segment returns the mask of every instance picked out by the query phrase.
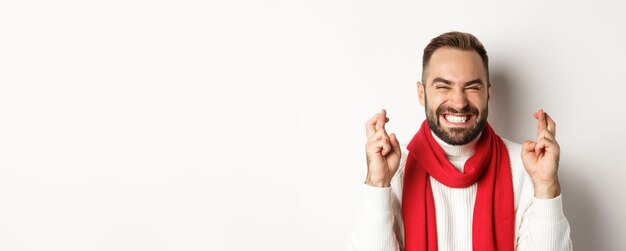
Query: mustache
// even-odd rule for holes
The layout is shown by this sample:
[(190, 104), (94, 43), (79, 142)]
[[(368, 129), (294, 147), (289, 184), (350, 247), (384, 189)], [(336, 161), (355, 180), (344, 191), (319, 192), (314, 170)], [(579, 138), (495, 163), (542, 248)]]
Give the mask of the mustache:
[(479, 111), (476, 107), (469, 104), (466, 105), (466, 106), (459, 110), (454, 108), (450, 106), (439, 106), (436, 111), (436, 115), (440, 115), (444, 113), (454, 113), (469, 114), (478, 115)]

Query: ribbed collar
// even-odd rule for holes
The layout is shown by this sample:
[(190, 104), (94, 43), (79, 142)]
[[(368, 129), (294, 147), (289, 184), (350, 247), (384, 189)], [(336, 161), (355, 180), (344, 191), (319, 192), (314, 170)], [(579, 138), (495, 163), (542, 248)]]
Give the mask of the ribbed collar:
[(482, 134), (482, 132), (473, 140), (467, 144), (463, 145), (452, 145), (445, 142), (434, 134), (435, 133), (431, 130), (433, 137), (439, 144), (444, 151), (448, 160), (451, 157), (464, 157), (466, 159), (473, 155), (475, 151), (476, 145)]

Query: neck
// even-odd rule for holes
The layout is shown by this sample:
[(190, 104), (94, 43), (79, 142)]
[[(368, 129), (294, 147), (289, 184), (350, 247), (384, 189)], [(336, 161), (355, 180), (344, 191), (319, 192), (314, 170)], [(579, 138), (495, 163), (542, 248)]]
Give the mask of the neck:
[(474, 154), (477, 143), (481, 136), (482, 132), (476, 136), (473, 140), (468, 143), (464, 145), (452, 145), (444, 141), (438, 137), (431, 131), (433, 137), (441, 147), (445, 153), (447, 157), (464, 157), (468, 158)]

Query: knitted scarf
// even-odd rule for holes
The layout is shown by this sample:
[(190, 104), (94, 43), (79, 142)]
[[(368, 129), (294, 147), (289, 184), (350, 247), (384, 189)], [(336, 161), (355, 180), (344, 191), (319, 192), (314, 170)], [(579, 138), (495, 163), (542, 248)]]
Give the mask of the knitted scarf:
[(515, 222), (512, 178), (508, 153), (505, 145), (501, 138), (496, 134), (487, 122), (484, 128), (481, 137), (477, 143), (475, 153), (465, 162), (464, 173), (459, 172), (447, 159), (443, 150), (433, 137), (425, 119), (420, 129), (408, 144), (409, 155), (406, 162), (403, 187), (402, 206), (402, 211), (405, 233), (405, 251), (437, 251), (437, 230), (434, 201), (429, 176), (433, 177), (444, 185), (454, 188), (464, 188), (478, 182), (472, 224), (472, 236), (473, 250), (480, 251), (489, 251), (494, 250), (505, 251), (514, 250), (514, 232)]

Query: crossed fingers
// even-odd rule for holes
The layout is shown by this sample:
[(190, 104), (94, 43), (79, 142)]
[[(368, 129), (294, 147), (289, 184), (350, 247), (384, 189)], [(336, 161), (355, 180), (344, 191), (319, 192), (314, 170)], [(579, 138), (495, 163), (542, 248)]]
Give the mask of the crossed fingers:
[(367, 144), (378, 149), (382, 150), (381, 154), (384, 156), (388, 153), (393, 150), (392, 148), (390, 136), (386, 133), (385, 128), (385, 123), (390, 120), (386, 117), (386, 112), (383, 108), (382, 111), (374, 116), (366, 122), (366, 132), (369, 144)]
[(558, 153), (559, 148), (558, 144), (555, 139), (556, 133), (556, 125), (552, 118), (546, 113), (541, 108), (538, 112), (534, 113), (534, 117), (537, 119), (538, 125), (537, 132), (537, 136), (536, 140), (531, 144), (534, 149), (536, 157), (540, 155), (545, 151)]
[(383, 109), (381, 112), (376, 114), (366, 122), (366, 130), (367, 138), (371, 138), (377, 131), (381, 130), (385, 133), (385, 123), (389, 121), (389, 120), (386, 116), (386, 111)]

